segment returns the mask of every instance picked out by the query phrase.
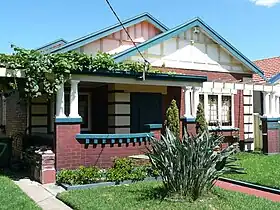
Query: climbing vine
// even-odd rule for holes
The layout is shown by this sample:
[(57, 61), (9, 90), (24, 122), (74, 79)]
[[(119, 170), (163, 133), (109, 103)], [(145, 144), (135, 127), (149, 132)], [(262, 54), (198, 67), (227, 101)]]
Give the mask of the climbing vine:
[[(64, 53), (50, 54), (43, 54), (35, 50), (28, 50), (12, 46), (14, 53), (10, 55), (4, 54), (0, 54), (0, 66), (10, 70), (13, 74), (8, 84), (10, 88), (19, 90), (25, 96), (31, 98), (37, 97), (45, 94), (50, 97), (57, 92), (61, 84), (70, 79), (72, 73), (85, 72), (89, 73), (99, 71), (121, 71), (142, 72), (144, 69), (144, 64), (139, 62), (131, 61), (127, 61), (119, 63), (115, 62), (112, 56), (106, 53), (99, 52), (95, 57), (86, 54), (73, 51)], [(161, 71), (148, 67), (148, 71), (151, 73), (161, 73)], [(18, 77), (15, 75), (19, 72), (23, 72), (24, 77)], [(170, 74), (175, 74), (172, 72), (167, 72)]]

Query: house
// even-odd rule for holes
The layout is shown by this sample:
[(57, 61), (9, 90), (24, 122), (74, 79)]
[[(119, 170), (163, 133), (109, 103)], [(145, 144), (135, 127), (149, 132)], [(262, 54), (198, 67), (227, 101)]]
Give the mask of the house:
[[(271, 138), (271, 144), (266, 144), (262, 145), (263, 139), (262, 131), (261, 127), (266, 127), (261, 125), (261, 121), (258, 117), (263, 116), (269, 119), (273, 122), (277, 122), (278, 123), (280, 115), (279, 96), (280, 98), (279, 84), (280, 74), (279, 76), (280, 70), (280, 57), (273, 57), (271, 58), (267, 58), (255, 61), (255, 63), (264, 73), (266, 80), (265, 80), (257, 75), (254, 75), (253, 79), (254, 83), (262, 84), (266, 83), (271, 87), (266, 87), (267, 91), (263, 91), (255, 90), (253, 95), (254, 101), (254, 113), (256, 113), (254, 117), (255, 118), (254, 135), (255, 142), (259, 142), (257, 147), (262, 148), (268, 153), (276, 153), (280, 152), (279, 143), (280, 138), (277, 129), (273, 131), (275, 136), (273, 142)], [(266, 132), (264, 132), (264, 138), (266, 138)]]
[[(138, 52), (139, 49), (149, 64), (163, 73), (157, 74), (147, 73), (144, 80), (142, 75), (127, 72), (80, 74), (73, 74), (70, 83), (64, 84), (57, 93), (56, 100), (50, 101), (43, 97), (34, 99), (28, 103), (15, 103), (16, 94), (5, 99), (6, 118), (2, 121), (6, 123), (7, 134), (11, 136), (16, 132), (26, 131), (35, 136), (41, 134), (50, 135), (50, 145), (55, 154), (55, 169), (59, 170), (63, 168), (75, 168), (81, 165), (97, 165), (103, 167), (110, 166), (114, 156), (127, 156), (143, 153), (147, 139), (151, 136), (150, 131), (159, 136), (165, 117), (165, 112), (172, 99), (175, 99), (180, 110), (181, 122), (181, 131), (185, 125), (188, 133), (195, 134), (195, 116), (198, 103), (203, 104), (210, 131), (222, 132), (228, 142), (233, 141), (233, 136), (238, 137), (241, 143), (253, 139), (253, 89), (248, 87), (255, 74), (261, 78), (266, 79), (262, 70), (203, 21), (199, 18), (195, 18), (174, 28), (170, 29), (150, 14), (145, 13), (122, 22), (124, 26), (132, 38), (132, 42), (120, 24), (112, 26), (69, 42), (61, 39), (37, 49), (43, 53), (61, 53), (71, 51), (75, 51), (92, 55), (96, 55), (98, 51), (106, 52), (112, 55), (117, 62), (128, 60), (143, 62), (143, 59)], [(21, 150), (23, 144), (19, 141), (14, 141), (14, 148)], [(138, 45), (135, 49), (133, 42)]]

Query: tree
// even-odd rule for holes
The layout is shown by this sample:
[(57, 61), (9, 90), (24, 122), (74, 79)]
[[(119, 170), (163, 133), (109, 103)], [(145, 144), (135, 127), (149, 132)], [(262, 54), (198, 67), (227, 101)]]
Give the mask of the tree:
[(202, 134), (206, 129), (207, 131), (207, 123), (205, 117), (203, 105), (200, 103), (199, 103), (197, 108), (196, 119), (196, 128), (197, 134)]
[(179, 121), (180, 123), (179, 114), (179, 110), (177, 106), (176, 100), (173, 99), (169, 107), (166, 112), (166, 124), (168, 128), (174, 135), (175, 136), (179, 136), (180, 132), (180, 128)]

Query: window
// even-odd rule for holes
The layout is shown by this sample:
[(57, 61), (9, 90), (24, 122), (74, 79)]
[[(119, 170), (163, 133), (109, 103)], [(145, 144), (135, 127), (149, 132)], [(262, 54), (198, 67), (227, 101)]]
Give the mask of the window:
[[(79, 108), (78, 112), (81, 117), (82, 117), (83, 121), (81, 125), (81, 129), (85, 131), (89, 131), (91, 129), (90, 114), (90, 94), (88, 93), (80, 93), (79, 96)], [(65, 94), (65, 112), (66, 116), (69, 116), (70, 110), (70, 98), (69, 94)]]
[[(200, 94), (199, 97), (199, 102), (203, 105), (205, 112), (205, 117), (207, 121), (209, 126), (219, 126), (217, 125), (226, 126), (233, 126), (233, 117), (232, 96), (230, 95), (223, 95), (217, 96), (219, 95), (214, 95)], [(208, 103), (206, 99), (206, 105), (205, 103), (204, 96), (208, 96)]]
[(232, 124), (232, 113), (231, 100), (231, 96), (222, 96), (222, 112), (221, 116), (222, 126), (231, 126)]
[(214, 126), (217, 125), (218, 119), (218, 96), (216, 95), (209, 95), (208, 98), (208, 109), (207, 107), (208, 113), (208, 121), (210, 126)]

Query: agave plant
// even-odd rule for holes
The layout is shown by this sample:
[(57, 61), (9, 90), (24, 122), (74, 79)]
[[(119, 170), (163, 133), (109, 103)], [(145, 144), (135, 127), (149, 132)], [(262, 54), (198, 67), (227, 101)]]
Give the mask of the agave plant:
[(156, 138), (151, 139), (151, 147), (147, 155), (153, 165), (160, 173), (165, 188), (170, 195), (176, 195), (185, 198), (190, 198), (195, 200), (205, 192), (209, 191), (213, 186), (216, 180), (222, 175), (226, 173), (242, 173), (242, 168), (240, 168), (235, 164), (236, 158), (232, 156), (237, 150), (237, 145), (232, 145), (223, 150), (217, 150), (222, 142), (224, 137), (211, 135), (207, 130), (200, 135), (191, 137), (186, 135), (180, 140), (168, 129), (166, 129), (166, 133), (161, 140), (155, 139)]

